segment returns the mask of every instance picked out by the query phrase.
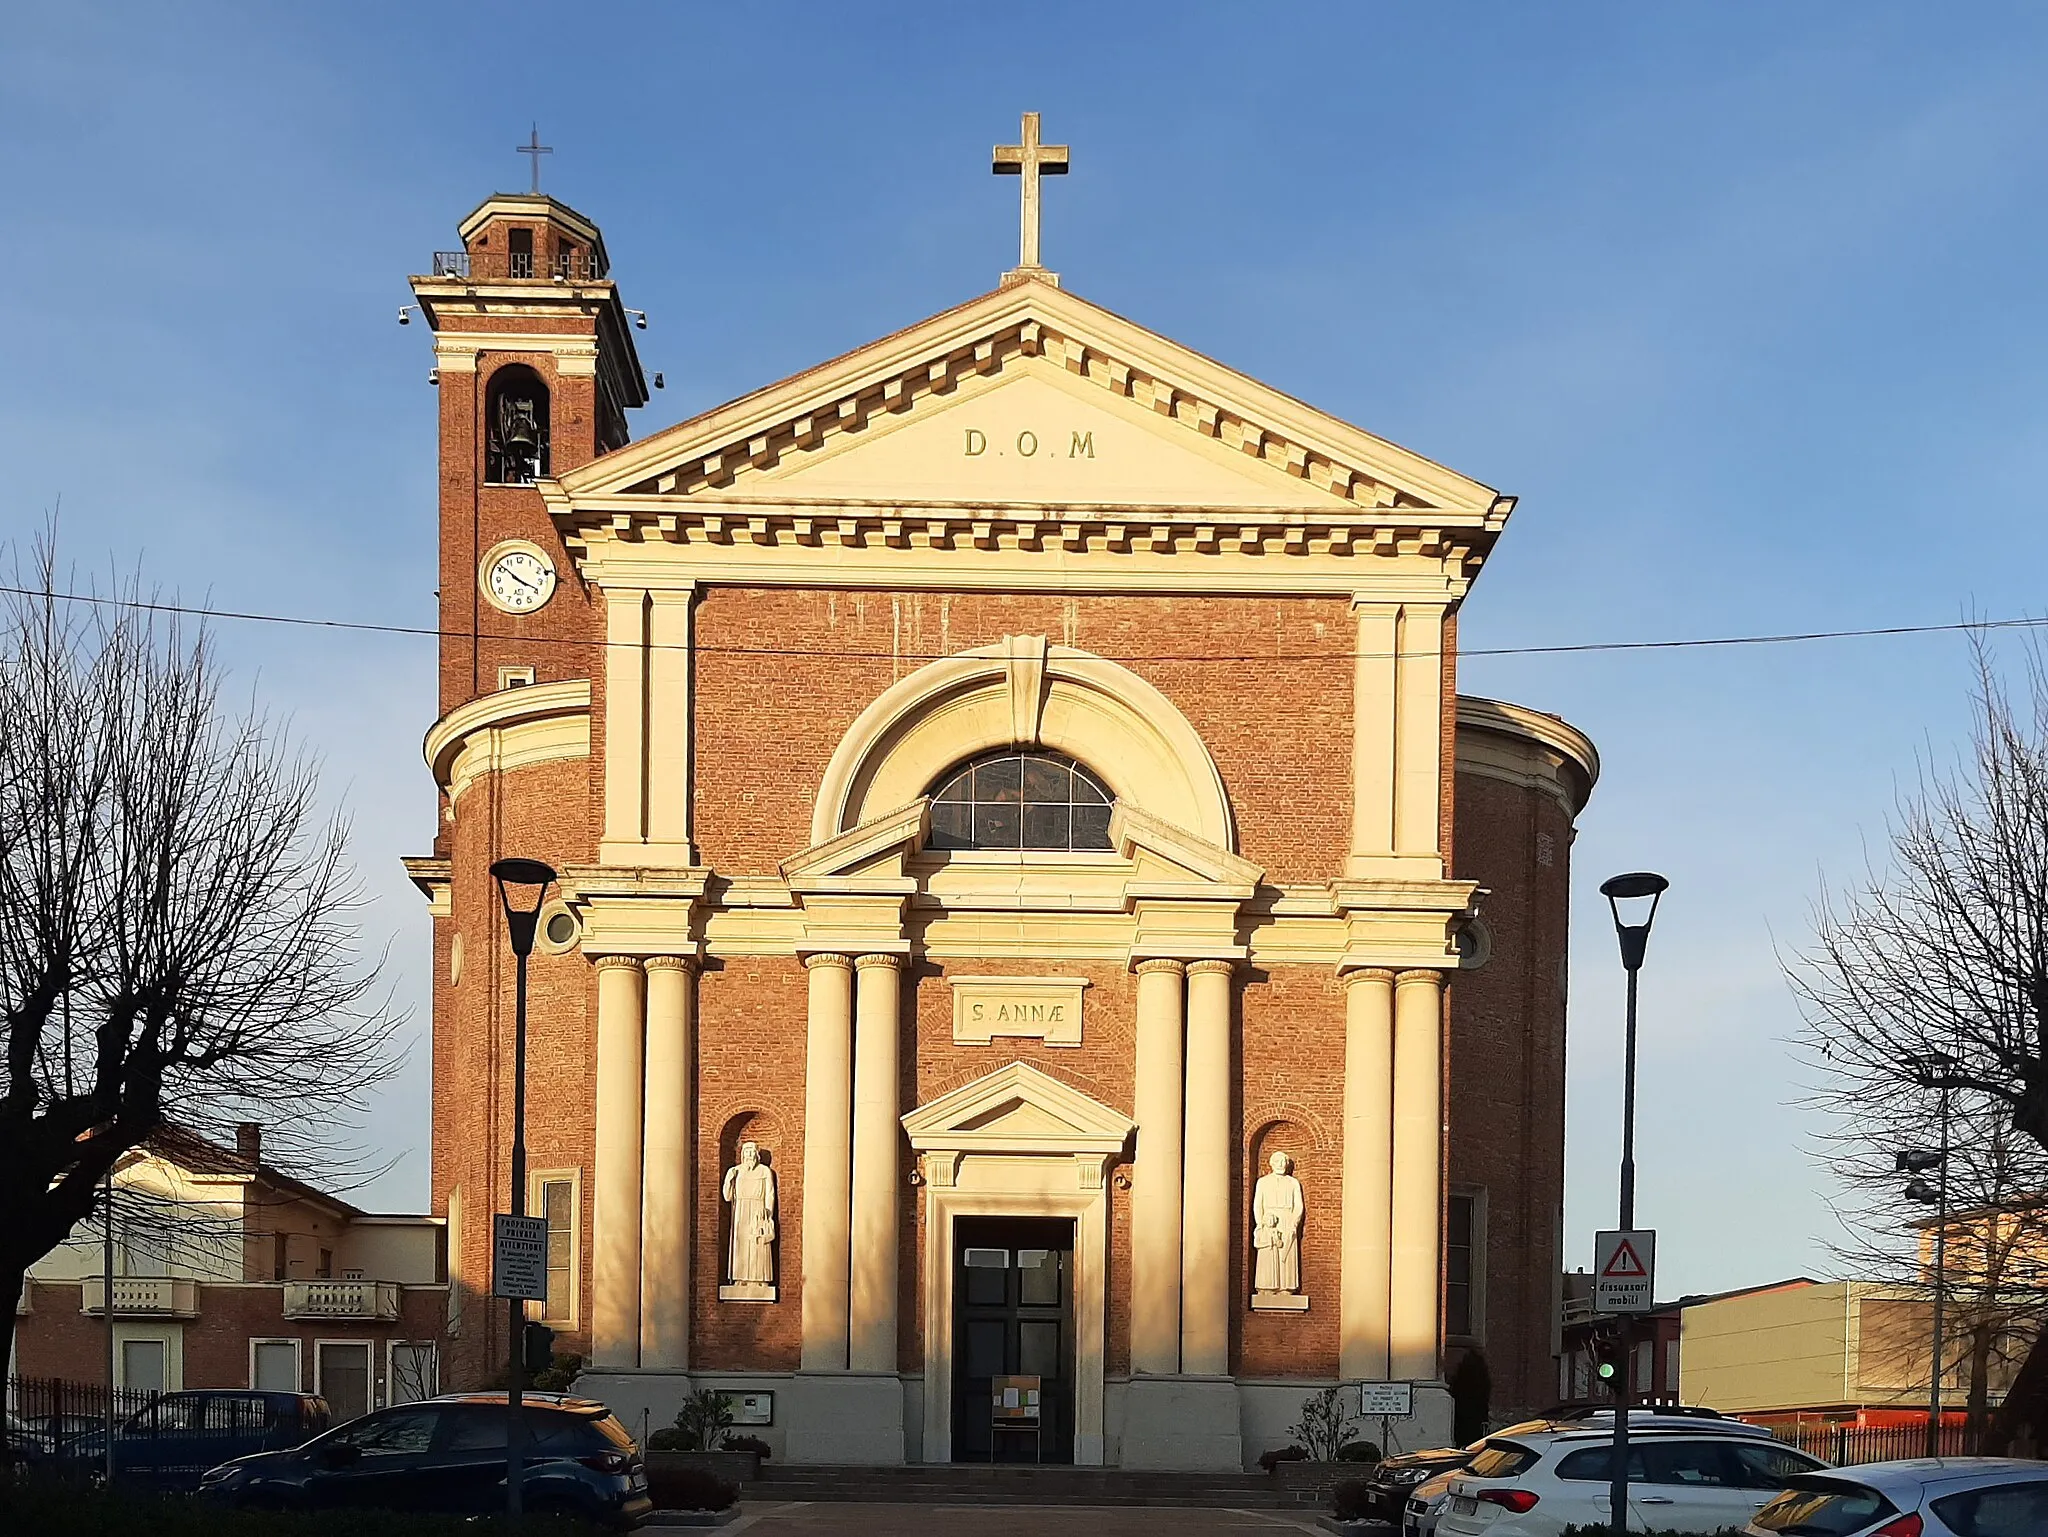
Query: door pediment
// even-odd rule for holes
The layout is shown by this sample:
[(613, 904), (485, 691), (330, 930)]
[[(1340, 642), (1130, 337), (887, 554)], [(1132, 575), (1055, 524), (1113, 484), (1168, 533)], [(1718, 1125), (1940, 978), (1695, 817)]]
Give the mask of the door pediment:
[(919, 1152), (1005, 1154), (1115, 1155), (1123, 1150), (1136, 1124), (1128, 1117), (1075, 1088), (1023, 1062), (1013, 1062), (907, 1113), (901, 1122), (913, 1148)]

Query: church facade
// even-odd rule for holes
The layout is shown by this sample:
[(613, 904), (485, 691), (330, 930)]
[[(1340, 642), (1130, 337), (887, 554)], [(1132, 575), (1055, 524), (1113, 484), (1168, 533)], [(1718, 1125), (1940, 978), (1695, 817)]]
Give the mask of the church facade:
[(1441, 1444), (1452, 1432), (1451, 1384), (1503, 1411), (1550, 1396), (1561, 1230), (1566, 889), (1573, 824), (1598, 771), (1591, 743), (1555, 716), (1456, 693), (1456, 618), (1513, 499), (1308, 407), (1072, 294), (1030, 259), (991, 293), (637, 442), (625, 422), (649, 394), (599, 230), (547, 196), (488, 199), (413, 289), (434, 337), (441, 429), (441, 711), (424, 748), (440, 793), (434, 851), (408, 864), (434, 915), (433, 1210), (449, 1219), (449, 1383), (491, 1381), (507, 1353), (505, 1305), (490, 1303), (490, 1214), (509, 1209), (514, 969), (490, 862), (518, 854), (556, 867), (530, 980), (527, 1209), (548, 1222), (548, 1300), (531, 1306), (586, 1363), (580, 1387), (659, 1427), (698, 1386), (743, 1394), (744, 1422), (785, 1460), (859, 1464), (1025, 1457), (1148, 1468), (1245, 1466), (1286, 1441), (1305, 1394), (1328, 1384), (1412, 1383), (1398, 1445)]

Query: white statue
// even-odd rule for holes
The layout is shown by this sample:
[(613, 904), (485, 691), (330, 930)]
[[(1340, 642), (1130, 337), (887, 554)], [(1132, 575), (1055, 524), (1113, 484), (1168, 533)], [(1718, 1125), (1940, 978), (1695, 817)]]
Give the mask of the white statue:
[(1270, 1172), (1260, 1177), (1255, 1184), (1253, 1202), (1254, 1291), (1262, 1293), (1295, 1293), (1300, 1291), (1300, 1234), (1306, 1212), (1301, 1182), (1292, 1175), (1289, 1155), (1276, 1151), (1269, 1160)]
[(722, 1198), (731, 1205), (728, 1278), (734, 1287), (768, 1288), (773, 1282), (773, 1246), (776, 1235), (776, 1205), (775, 1178), (772, 1169), (761, 1161), (757, 1144), (749, 1139), (740, 1145), (739, 1162), (724, 1173)]

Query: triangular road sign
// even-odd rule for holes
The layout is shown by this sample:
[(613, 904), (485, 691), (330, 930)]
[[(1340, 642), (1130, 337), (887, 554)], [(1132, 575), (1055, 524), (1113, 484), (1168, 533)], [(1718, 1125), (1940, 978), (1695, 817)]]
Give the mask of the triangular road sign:
[(1648, 1272), (1642, 1263), (1630, 1241), (1623, 1239), (1601, 1273), (1603, 1278), (1641, 1278), (1647, 1276)]

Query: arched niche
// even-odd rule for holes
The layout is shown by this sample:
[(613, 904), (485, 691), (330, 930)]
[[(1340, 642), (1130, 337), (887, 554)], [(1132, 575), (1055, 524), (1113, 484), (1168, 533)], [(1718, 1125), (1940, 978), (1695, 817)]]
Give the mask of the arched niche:
[(1221, 776), (1194, 726), (1158, 689), (1128, 669), (1099, 656), (1026, 635), (929, 663), (896, 683), (865, 708), (835, 750), (822, 779), (814, 811), (812, 842), (817, 845), (927, 794), (944, 772), (983, 753), (1011, 747), (1052, 749), (1082, 763), (1122, 801), (1230, 851), (1236, 850), (1233, 819)]

